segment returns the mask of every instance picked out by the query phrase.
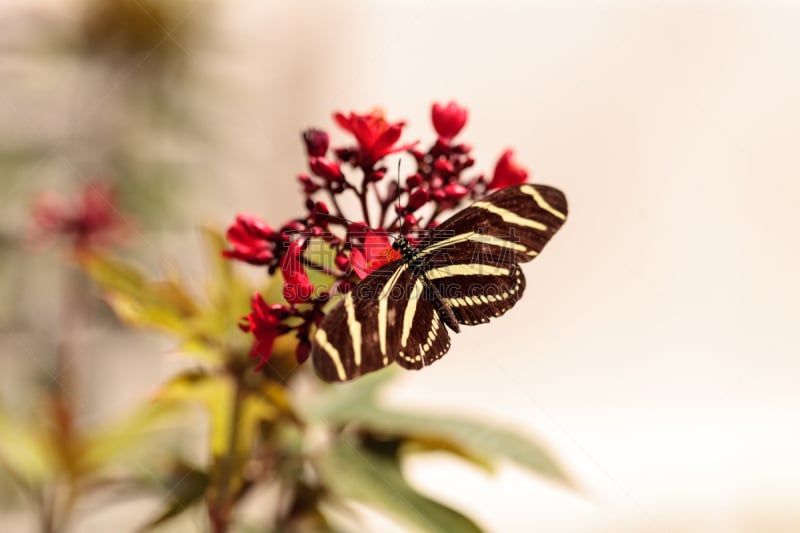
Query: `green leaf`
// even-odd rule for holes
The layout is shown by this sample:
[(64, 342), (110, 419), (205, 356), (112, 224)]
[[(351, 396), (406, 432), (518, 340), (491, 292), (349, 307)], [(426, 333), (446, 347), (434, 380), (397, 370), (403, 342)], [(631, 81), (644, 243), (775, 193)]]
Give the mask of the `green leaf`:
[(318, 472), (326, 487), (339, 497), (358, 501), (375, 508), (420, 531), (434, 533), (461, 533), (480, 532), (481, 528), (464, 515), (444, 505), (421, 494), (408, 484), (404, 478), (395, 457), (379, 454), (362, 447), (354, 441), (343, 438), (336, 443), (329, 453), (317, 458), (316, 464)]
[(222, 253), (227, 247), (226, 239), (223, 234), (209, 227), (201, 227), (200, 231), (205, 245), (207, 266), (208, 270), (207, 290), (208, 298), (216, 315), (221, 319), (222, 325), (226, 330), (236, 329), (237, 333), (239, 329), (235, 327), (240, 317), (250, 312), (249, 304), (252, 290), (235, 275), (234, 262), (224, 257)]
[(115, 423), (108, 427), (97, 430), (87, 437), (85, 443), (85, 449), (81, 457), (82, 467), (88, 471), (96, 470), (115, 463), (130, 456), (132, 453), (140, 451), (143, 445), (150, 443), (159, 423), (167, 416), (175, 413), (174, 405), (164, 402), (152, 402), (143, 406), (123, 420)]
[(136, 326), (146, 326), (178, 334), (187, 334), (192, 331), (191, 320), (198, 312), (197, 308), (188, 292), (176, 281), (148, 282), (142, 273), (130, 265), (107, 257), (93, 256), (84, 260), (82, 264), (90, 276), (104, 291), (109, 304), (121, 320)]
[[(182, 374), (171, 380), (163, 387), (159, 397), (163, 400), (171, 400), (201, 404), (208, 411), (210, 418), (210, 446), (213, 453), (218, 456), (230, 454), (230, 435), (232, 429), (235, 393), (235, 384), (227, 374), (213, 374), (195, 371)], [(270, 401), (272, 397), (257, 391), (246, 391), (241, 401), (238, 432), (237, 447), (233, 452), (243, 456), (247, 455), (256, 433), (258, 422), (275, 419), (280, 413), (275, 405)]]
[(404, 441), (402, 449), (404, 453), (446, 452), (455, 455), (468, 462), (484, 470), (488, 473), (494, 473), (495, 469), (495, 465), (493, 457), (477, 453), (473, 450), (464, 446), (452, 439), (437, 437), (413, 435), (404, 435)]
[(549, 450), (532, 439), (510, 430), (485, 423), (454, 416), (433, 416), (422, 413), (407, 413), (384, 409), (376, 401), (376, 392), (391, 376), (378, 371), (374, 376), (367, 376), (351, 383), (331, 386), (317, 397), (301, 406), (310, 420), (333, 425), (352, 424), (375, 433), (403, 437), (411, 442), (421, 444), (429, 451), (433, 448), (430, 443), (440, 443), (440, 450), (454, 453), (486, 469), (493, 459), (504, 458), (558, 483), (573, 487), (573, 482)]
[(6, 468), (14, 478), (30, 487), (41, 485), (58, 473), (58, 460), (53, 450), (48, 443), (47, 435), (35, 427), (13, 419), (8, 413), (0, 408), (0, 468)]
[(212, 274), (208, 282), (208, 297), (201, 305), (194, 300), (176, 272), (170, 272), (165, 281), (148, 281), (143, 273), (123, 262), (103, 257), (92, 257), (83, 261), (83, 266), (89, 274), (104, 290), (106, 300), (122, 321), (134, 326), (151, 328), (180, 336), (182, 350), (205, 362), (215, 365), (221, 365), (227, 357), (246, 353), (251, 339), (237, 328), (238, 320), (249, 311), (249, 298), (246, 287), (235, 280), (229, 264), (221, 257), (222, 237), (206, 229), (204, 235), (208, 243)]
[(368, 374), (352, 381), (329, 385), (312, 397), (302, 402), (304, 412), (312, 419), (324, 422), (343, 423), (348, 422), (346, 414), (343, 418), (340, 413), (357, 413), (363, 408), (375, 405), (380, 389), (399, 374), (393, 365), (379, 371)]
[(186, 511), (201, 501), (205, 495), (209, 483), (209, 479), (206, 473), (184, 465), (181, 465), (159, 484), (168, 495), (167, 502), (162, 512), (145, 524), (139, 531), (149, 531)]

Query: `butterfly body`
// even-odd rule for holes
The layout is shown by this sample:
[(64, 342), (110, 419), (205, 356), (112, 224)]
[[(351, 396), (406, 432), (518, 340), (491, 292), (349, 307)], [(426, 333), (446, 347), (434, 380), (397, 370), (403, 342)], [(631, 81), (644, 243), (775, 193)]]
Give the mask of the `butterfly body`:
[(408, 369), (419, 369), (436, 361), (448, 351), (450, 344), (447, 328), (459, 333), (460, 324), (469, 325), (484, 323), (505, 313), (518, 301), (525, 289), (525, 278), (518, 264), (532, 260), (566, 220), (567, 203), (563, 193), (549, 186), (526, 184), (499, 190), (454, 215), (428, 234), (416, 248), (403, 236), (396, 237), (392, 247), (401, 253), (401, 258), (376, 270), (354, 287), (325, 317), (314, 336), (311, 355), (317, 373), (326, 381), (346, 381), (394, 362)]

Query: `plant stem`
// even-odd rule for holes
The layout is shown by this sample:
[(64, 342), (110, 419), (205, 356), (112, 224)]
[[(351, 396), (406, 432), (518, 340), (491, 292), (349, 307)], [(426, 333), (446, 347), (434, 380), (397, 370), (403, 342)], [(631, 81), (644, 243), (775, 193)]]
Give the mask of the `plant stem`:
[(236, 471), (240, 466), (240, 458), (238, 454), (238, 445), (241, 414), (246, 393), (244, 381), (243, 370), (239, 369), (229, 369), (229, 373), (234, 382), (233, 403), (231, 411), (230, 433), (226, 454), (218, 458), (218, 475), (214, 493), (208, 504), (209, 519), (212, 533), (226, 533), (229, 529), (233, 504), (231, 485)]
[(348, 220), (344, 216), (343, 212), (340, 207), (336, 196), (329, 186), (326, 190), (327, 190), (329, 198), (333, 205), (337, 216), (344, 221)]
[(364, 218), (364, 222), (370, 227), (372, 227), (371, 225), (368, 206), (367, 201), (367, 193), (369, 184), (367, 179), (369, 175), (370, 169), (369, 167), (362, 168), (363, 177), (364, 176), (360, 190), (358, 190), (357, 194), (359, 198)]
[[(48, 396), (48, 406), (52, 424), (52, 438), (60, 459), (60, 469), (51, 485), (43, 487), (43, 492), (39, 501), (42, 533), (54, 533), (63, 529), (67, 522), (73, 504), (78, 497), (79, 480), (75, 471), (76, 435), (76, 404), (75, 395), (81, 383), (78, 360), (82, 338), (88, 325), (90, 286), (86, 277), (68, 265), (64, 270), (62, 290), (61, 328), (56, 353), (56, 362), (54, 372), (54, 385)], [(59, 475), (65, 475), (63, 492)]]

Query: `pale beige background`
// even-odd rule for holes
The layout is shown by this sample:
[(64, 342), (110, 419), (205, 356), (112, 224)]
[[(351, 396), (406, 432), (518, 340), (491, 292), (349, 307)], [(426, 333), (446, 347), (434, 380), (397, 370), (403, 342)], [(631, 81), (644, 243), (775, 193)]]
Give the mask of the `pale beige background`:
[[(304, 164), (297, 132), (311, 124), (332, 129), (330, 111), (384, 107), (391, 118), (409, 119), (409, 137), (429, 138), (428, 111), (431, 101), (454, 98), (470, 108), (470, 121), (462, 137), (477, 146), (478, 166), (489, 170), (501, 149), (512, 145), (538, 181), (562, 187), (570, 201), (570, 220), (540, 259), (524, 268), (529, 281), (525, 299), (493, 326), (470, 329), (456, 337), (450, 355), (424, 372), (407, 376), (391, 394), (396, 403), (479, 415), (519, 427), (547, 441), (584, 487), (581, 495), (563, 491), (508, 467), (495, 478), (436, 457), (413, 462), (410, 474), (431, 492), (466, 510), (493, 531), (715, 531), (726, 532), (797, 531), (800, 527), (796, 496), (800, 488), (800, 332), (800, 257), (797, 202), (800, 191), (800, 11), (791, 4), (661, 3), (387, 1), (330, 3), (239, 0), (216, 6), (215, 24), (224, 45), (193, 57), (194, 65), (226, 88), (221, 97), (199, 105), (216, 120), (222, 133), (213, 153), (193, 154), (199, 170), (185, 209), (197, 220), (230, 221), (237, 211), (253, 211), (276, 223), (295, 214), (300, 203), (293, 176)], [(149, 236), (157, 254), (196, 253), (189, 229)], [(153, 356), (147, 373), (131, 379), (130, 402), (175, 364)], [(106, 364), (111, 375), (141, 366), (121, 360)], [(92, 519), (95, 529), (115, 523), (109, 516)], [(387, 526), (374, 516), (377, 532)]]

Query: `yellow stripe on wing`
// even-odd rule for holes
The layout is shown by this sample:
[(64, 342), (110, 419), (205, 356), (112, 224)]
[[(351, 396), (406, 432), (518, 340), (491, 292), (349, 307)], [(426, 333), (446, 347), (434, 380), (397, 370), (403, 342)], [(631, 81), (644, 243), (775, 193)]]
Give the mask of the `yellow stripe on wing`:
[(325, 330), (320, 328), (317, 331), (315, 335), (315, 340), (318, 346), (324, 350), (332, 361), (337, 370), (337, 374), (340, 380), (341, 381), (345, 381), (347, 377), (345, 370), (343, 366), (339, 352), (328, 340)]
[(473, 207), (477, 207), (499, 216), (503, 219), (504, 222), (543, 231), (547, 231), (547, 226), (539, 221), (523, 217), (514, 212), (497, 206), (488, 202), (481, 201), (473, 203)]
[(566, 215), (551, 206), (533, 185), (525, 185), (520, 188), (521, 192), (532, 197), (539, 207), (543, 210), (548, 212), (563, 221), (566, 220)]

